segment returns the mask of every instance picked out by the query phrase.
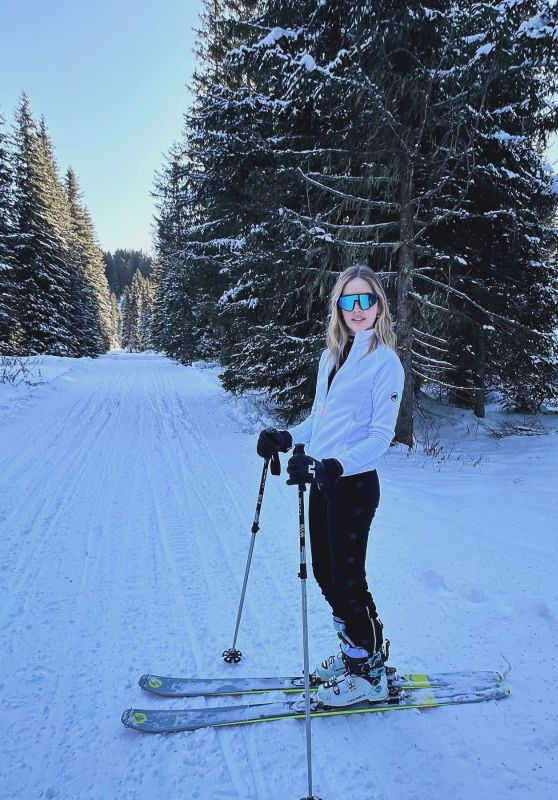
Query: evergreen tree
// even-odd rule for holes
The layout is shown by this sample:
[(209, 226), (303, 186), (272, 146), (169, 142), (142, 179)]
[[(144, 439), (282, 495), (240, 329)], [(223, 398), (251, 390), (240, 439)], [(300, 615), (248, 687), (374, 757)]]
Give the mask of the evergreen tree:
[(129, 351), (133, 350), (134, 332), (135, 308), (136, 300), (133, 296), (132, 291), (132, 286), (125, 288), (122, 294), (120, 310), (121, 316), (121, 346)]
[(41, 352), (78, 356), (99, 354), (109, 348), (111, 333), (111, 310), (101, 251), (95, 242), (93, 226), (87, 211), (80, 203), (77, 179), (72, 170), (68, 171), (65, 185), (60, 181), (52, 143), (43, 116), (37, 128), (31, 114), (27, 97), (24, 92), (17, 112), (11, 154), (4, 147), (4, 134), (0, 131), (0, 308), (0, 347), (2, 351), (18, 354)]
[(142, 290), (140, 311), (138, 325), (138, 337), (141, 351), (149, 350), (153, 348), (154, 344), (152, 333), (152, 324), (154, 308), (154, 284), (150, 279), (141, 277)]
[[(187, 118), (183, 150), (176, 153), (161, 187), (173, 233), (159, 224), (161, 262), (157, 279), (157, 331), (165, 350), (186, 363), (205, 346), (227, 365), (221, 377), (227, 389), (266, 388), (289, 419), (311, 400), (315, 377), (309, 367), (323, 345), (326, 297), (340, 269), (362, 260), (382, 274), (396, 313), (399, 348), (408, 378), (396, 438), (412, 444), (412, 398), (421, 383), (443, 385), (456, 402), (463, 393), (481, 416), (486, 388), (515, 392), (518, 384), (536, 399), (552, 375), (556, 267), (551, 261), (551, 222), (557, 199), (539, 153), (557, 124), (555, 99), (556, 13), (544, 0), (477, 3), (443, 0), (424, 6), (415, 0), (397, 7), (385, 2), (315, 0), (304, 2), (267, 2), (207, 4), (200, 46), (201, 67), (194, 78), (195, 103)], [(519, 378), (510, 368), (518, 357), (526, 367)], [(518, 303), (522, 318), (510, 314), (510, 303)], [(211, 320), (210, 341), (201, 334)], [(543, 358), (544, 376), (535, 366)]]
[(110, 317), (111, 321), (110, 328), (110, 348), (113, 349), (120, 347), (120, 331), (121, 317), (117, 299), (115, 294), (112, 291), (110, 297), (111, 309), (111, 313)]
[(6, 141), (6, 135), (3, 130), (4, 119), (0, 114), (0, 354), (6, 354), (11, 355), (17, 353), (17, 322), (16, 305), (15, 260), (13, 256), (13, 241), (14, 229), (12, 187), (12, 173)]
[(78, 306), (84, 316), (81, 334), (85, 336), (90, 356), (107, 350), (111, 345), (111, 303), (102, 252), (96, 241), (94, 227), (87, 209), (83, 206), (77, 178), (73, 170), (69, 169), (66, 174), (66, 192), (75, 244), (74, 251), (74, 258), (84, 279), (83, 295)]
[[(156, 231), (155, 247), (157, 255), (154, 277), (155, 291), (153, 318), (153, 342), (155, 346), (183, 363), (189, 363), (199, 356), (199, 341), (195, 334), (201, 282), (200, 272), (204, 267), (204, 262), (186, 255), (184, 245), (186, 222), (183, 216), (187, 206), (185, 202), (188, 191), (188, 173), (183, 161), (183, 150), (176, 142), (169, 150), (162, 173), (156, 175), (154, 196), (157, 202)], [(191, 335), (185, 337), (187, 330)]]
[[(546, 111), (556, 72), (551, 52), (555, 29), (545, 15), (529, 16), (546, 3), (474, 4), (439, 2), (428, 8), (412, 2), (393, 10), (392, 4), (321, 2), (312, 14), (297, 6), (307, 23), (291, 17), (291, 27), (280, 16), (286, 5), (267, 3), (275, 24), (268, 36), (236, 50), (243, 74), (283, 73), (283, 96), (292, 101), (293, 121), (275, 137), (285, 155), (279, 171), (298, 170), (308, 186), (303, 212), (286, 192), (281, 213), (291, 228), (281, 226), (283, 243), (293, 241), (293, 249), (312, 254), (321, 285), (331, 268), (365, 260), (385, 277), (389, 289), (395, 289), (398, 342), (407, 377), (397, 432), (397, 439), (412, 444), (412, 394), (423, 379), (469, 390), (468, 401), (482, 415), (488, 357), (493, 387), (503, 364), (501, 347), (474, 347), (488, 325), (504, 323), (508, 335), (510, 327), (497, 293), (479, 296), (479, 272), (470, 270), (469, 222), (486, 213), (486, 193), (474, 197), (477, 172), (502, 184), (512, 206), (503, 221), (504, 239), (513, 237), (514, 217), (541, 208), (530, 241), (537, 243), (539, 265), (547, 259), (550, 228), (544, 237), (540, 224), (554, 205), (536, 148), (541, 145), (541, 115), (547, 115), (546, 132), (557, 122)], [(522, 197), (510, 191), (501, 176), (510, 176), (508, 155), (484, 147), (500, 111), (509, 102), (509, 85), (516, 87), (516, 105), (526, 109), (516, 120), (526, 142), (523, 155), (528, 176)], [(509, 349), (511, 365), (517, 356), (553, 364), (552, 314), (546, 314), (543, 335), (527, 344)], [(536, 277), (515, 260), (524, 283), (552, 284), (554, 269)], [(548, 377), (527, 369), (520, 375), (524, 388), (547, 385)], [(524, 46), (527, 30), (534, 30), (537, 52)], [(544, 312), (539, 301), (530, 305), (540, 326)], [(474, 375), (463, 368), (469, 352), (476, 361)], [(481, 251), (487, 234), (473, 237), (473, 250)], [(306, 127), (296, 130), (296, 119), (307, 117)], [(507, 271), (491, 267), (505, 284)], [(521, 81), (509, 79), (525, 64)], [(491, 231), (493, 248), (499, 240), (501, 231)], [(508, 54), (508, 64), (498, 61), (499, 51)], [(495, 139), (514, 141), (495, 130)], [(486, 263), (485, 251), (474, 261)], [(457, 330), (463, 332), (456, 348)]]
[(105, 264), (105, 271), (111, 292), (115, 294), (118, 300), (120, 298), (125, 287), (130, 285), (134, 274), (136, 270), (140, 271), (144, 277), (149, 277), (152, 273), (152, 267), (151, 258), (141, 251), (118, 249), (113, 253), (109, 252), (105, 252), (103, 256)]
[(57, 186), (52, 154), (43, 131), (41, 136), (32, 117), (25, 92), (16, 113), (15, 148), (13, 155), (15, 232), (13, 240), (16, 263), (17, 303), (17, 316), (21, 331), (21, 348), (28, 353), (46, 352), (62, 355), (74, 354), (71, 337), (66, 324), (73, 314), (69, 301), (71, 294), (71, 278), (70, 273), (63, 201)]
[(149, 278), (144, 278), (138, 269), (134, 274), (131, 285), (124, 290), (121, 309), (122, 321), (122, 346), (131, 352), (142, 352), (153, 347), (151, 328), (152, 321), (154, 292), (153, 285)]
[(478, 130), (471, 165), (471, 188), (460, 209), (440, 225), (439, 237), (458, 244), (461, 265), (443, 287), (451, 315), (448, 335), (449, 359), (453, 363), (452, 381), (459, 387), (452, 393), (456, 402), (473, 407), (477, 416), (483, 416), (486, 389), (498, 389), (507, 406), (524, 411), (536, 409), (543, 399), (558, 396), (556, 373), (557, 353), (554, 331), (557, 323), (558, 289), (555, 219), (558, 208), (558, 197), (552, 191), (552, 173), (541, 155), (547, 144), (549, 134), (558, 128), (556, 89), (558, 61), (558, 9), (545, 2), (526, 0), (514, 4), (475, 4), (468, 10), (474, 44), (490, 62), (492, 76), (481, 108), (477, 109), (475, 119)]
[[(248, 30), (262, 30), (249, 19), (256, 3), (207, 4), (199, 49), (201, 65), (193, 80), (197, 93), (185, 133), (185, 155), (170, 175), (166, 186), (171, 202), (170, 218), (181, 222), (181, 236), (166, 237), (171, 249), (164, 254), (160, 284), (166, 297), (173, 298), (175, 313), (167, 323), (172, 327), (173, 345), (165, 340), (165, 350), (186, 363), (194, 358), (217, 356), (228, 365), (223, 378), (226, 388), (234, 390), (251, 386), (265, 386), (275, 391), (279, 404), (283, 396), (287, 409), (301, 400), (312, 381), (307, 369), (308, 352), (315, 352), (321, 343), (309, 334), (306, 314), (301, 315), (300, 288), (291, 284), (302, 284), (306, 278), (296, 275), (296, 267), (306, 259), (299, 250), (288, 251), (279, 234), (280, 226), (277, 204), (284, 178), (273, 155), (274, 144), (266, 139), (274, 133), (274, 117), (283, 103), (269, 101), (259, 90), (260, 74), (250, 76), (251, 89), (243, 85), (238, 70), (231, 69), (230, 61), (222, 61), (226, 51), (243, 42)], [(295, 324), (284, 324), (289, 303), (296, 316)], [(300, 370), (300, 385), (293, 387), (292, 368)], [(266, 252), (253, 248), (255, 242), (267, 243)], [(306, 191), (299, 185), (294, 189), (302, 198)], [(177, 177), (181, 183), (176, 193)]]

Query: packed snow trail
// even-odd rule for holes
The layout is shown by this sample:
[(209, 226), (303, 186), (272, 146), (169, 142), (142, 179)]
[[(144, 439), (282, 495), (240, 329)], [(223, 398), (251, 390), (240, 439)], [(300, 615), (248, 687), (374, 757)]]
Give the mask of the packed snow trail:
[[(189, 700), (146, 697), (136, 683), (142, 673), (212, 676), (297, 673), (302, 661), (296, 491), (286, 485), (285, 455), (281, 477), (268, 476), (238, 644), (245, 654), (240, 665), (224, 665), (219, 654), (231, 645), (263, 461), (255, 453), (256, 433), (271, 421), (221, 390), (217, 368), (200, 365), (184, 368), (159, 355), (112, 353), (98, 359), (67, 360), (68, 366), (47, 383), (0, 407), (1, 677), (3, 756), (0, 762), (0, 796), (5, 800), (67, 799), (272, 800), (301, 797), (306, 787), (304, 726), (293, 720), (259, 730), (204, 730), (176, 736), (144, 737), (121, 726), (120, 715), (125, 706), (188, 708)], [(405, 670), (497, 669), (499, 649), (512, 660), (511, 697), (503, 703), (385, 717), (319, 720), (313, 722), (314, 791), (326, 800), (340, 797), (421, 800), (437, 795), (462, 800), (471, 796), (547, 800), (558, 796), (553, 692), (545, 677), (556, 675), (556, 551), (551, 517), (556, 438), (456, 441), (460, 456), (435, 465), (397, 450), (389, 453), (380, 472), (382, 495), (369, 546), (369, 574), (392, 647), (392, 661)], [(308, 582), (311, 662), (329, 653), (335, 644), (325, 603), (311, 577)]]

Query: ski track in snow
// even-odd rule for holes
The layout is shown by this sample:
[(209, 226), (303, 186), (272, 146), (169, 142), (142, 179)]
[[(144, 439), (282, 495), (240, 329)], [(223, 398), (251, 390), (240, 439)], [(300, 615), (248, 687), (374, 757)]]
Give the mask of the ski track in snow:
[[(268, 474), (238, 642), (245, 655), (240, 665), (225, 665), (220, 653), (232, 643), (263, 462), (255, 453), (256, 432), (244, 433), (213, 368), (182, 367), (159, 355), (113, 353), (97, 359), (71, 360), (72, 366), (9, 407), (0, 406), (1, 646), (4, 746), (0, 769), (1, 800), (126, 800), (194, 798), (198, 800), (281, 800), (306, 794), (305, 724), (297, 720), (175, 735), (145, 736), (123, 728), (119, 717), (125, 706), (178, 708), (241, 702), (237, 699), (163, 699), (141, 693), (136, 681), (144, 671), (210, 676), (299, 673), (302, 661), (297, 492), (286, 485), (286, 456), (280, 479)], [(499, 651), (513, 662), (510, 699), (485, 705), (313, 721), (314, 793), (328, 800), (345, 795), (358, 800), (431, 800), (432, 796), (553, 800), (558, 796), (556, 727), (550, 687), (543, 680), (558, 668), (554, 479), (558, 462), (554, 432), (547, 437), (458, 442), (466, 457), (439, 464), (391, 451), (380, 469), (381, 503), (371, 529), (367, 572), (392, 648), (391, 662), (413, 671), (500, 668)], [(311, 664), (337, 648), (327, 607), (312, 577), (308, 580)], [(477, 468), (471, 464), (482, 449), (483, 460)]]

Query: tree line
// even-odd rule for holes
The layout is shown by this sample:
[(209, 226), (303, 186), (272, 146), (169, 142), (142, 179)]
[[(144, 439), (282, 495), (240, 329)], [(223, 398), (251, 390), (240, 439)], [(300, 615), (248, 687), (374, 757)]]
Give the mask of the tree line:
[(28, 97), (24, 92), (15, 114), (15, 123), (12, 135), (5, 132), (5, 119), (0, 115), (0, 353), (7, 355), (23, 355), (45, 353), (67, 356), (96, 356), (117, 343), (117, 299), (109, 293), (102, 251), (97, 243), (91, 217), (83, 203), (76, 174), (71, 168), (60, 178), (52, 144), (44, 117), (37, 124), (31, 112)]
[(155, 287), (152, 280), (148, 277), (144, 277), (140, 269), (136, 269), (130, 285), (124, 288), (122, 296), (120, 309), (121, 315), (120, 338), (121, 346), (131, 352), (141, 352), (152, 349), (153, 345), (151, 329), (152, 323)]
[(122, 346), (129, 350), (144, 350), (151, 347), (150, 331), (154, 289), (151, 277), (152, 267), (151, 258), (140, 251), (119, 249), (114, 252), (103, 252), (97, 243), (93, 223), (83, 202), (75, 173), (71, 168), (60, 178), (44, 117), (37, 126), (32, 114), (27, 96), (24, 92), (15, 114), (14, 130), (11, 136), (4, 131), (4, 118), (0, 116), (0, 355), (13, 356), (41, 353), (75, 356), (97, 356), (112, 347)]
[(147, 255), (141, 251), (125, 249), (116, 249), (113, 254), (111, 251), (104, 252), (105, 271), (110, 290), (116, 297), (119, 301), (124, 293), (125, 288), (130, 286), (133, 280), (135, 272), (139, 271), (144, 278), (152, 278), (152, 259)]
[(558, 9), (546, 0), (435, 1), (430, 3), (344, 0), (206, 0), (198, 40), (198, 65), (191, 85), (194, 95), (179, 142), (170, 147), (157, 181), (156, 282), (153, 335), (156, 346), (183, 363), (206, 357), (221, 359), (223, 387), (235, 392), (263, 388), (290, 422), (311, 404), (318, 353), (323, 349), (328, 295), (338, 274), (350, 264), (366, 263), (379, 273), (389, 294), (406, 380), (396, 438), (411, 445), (413, 399), (421, 388), (482, 415), (491, 392), (508, 408), (530, 412), (558, 396), (556, 335), (558, 284), (556, 223), (558, 182), (543, 154), (550, 135), (558, 130), (557, 76)]

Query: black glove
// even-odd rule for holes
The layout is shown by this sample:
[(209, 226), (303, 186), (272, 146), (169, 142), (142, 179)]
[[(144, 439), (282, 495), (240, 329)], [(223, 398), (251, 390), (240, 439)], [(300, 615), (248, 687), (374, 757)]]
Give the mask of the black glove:
[(279, 431), (274, 428), (267, 428), (259, 434), (257, 445), (257, 454), (266, 459), (272, 458), (277, 452), (287, 452), (292, 446), (292, 435), (286, 430)]
[(297, 485), (303, 483), (318, 483), (319, 487), (326, 490), (336, 483), (343, 473), (343, 468), (340, 462), (334, 458), (327, 458), (320, 461), (306, 454), (294, 454), (289, 460), (287, 466), (287, 471), (290, 479), (285, 482), (290, 485)]

